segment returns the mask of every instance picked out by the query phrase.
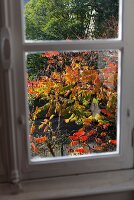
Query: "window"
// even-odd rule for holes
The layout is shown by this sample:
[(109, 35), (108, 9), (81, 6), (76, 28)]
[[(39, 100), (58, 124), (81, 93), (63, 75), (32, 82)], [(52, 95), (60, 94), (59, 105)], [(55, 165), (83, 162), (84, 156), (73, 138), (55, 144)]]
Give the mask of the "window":
[[(87, 31), (87, 38), (83, 38), (79, 36), (80, 40), (76, 37), (75, 33), (72, 38), (71, 32), (66, 38), (58, 37), (53, 36), (44, 41), (43, 38), (39, 38), (34, 34), (29, 36), (26, 29), (26, 39), (32, 38), (32, 40), (25, 40), (24, 25), (24, 10), (22, 1), (14, 0), (5, 6), (8, 11), (8, 17), (6, 20), (5, 25), (10, 31), (9, 37), (11, 48), (11, 65), (12, 69), (10, 74), (7, 78), (10, 88), (8, 88), (10, 99), (10, 109), (12, 109), (12, 123), (13, 129), (10, 134), (12, 139), (11, 143), (12, 153), (14, 158), (12, 161), (12, 169), (15, 173), (13, 178), (16, 180), (19, 172), (22, 179), (58, 176), (93, 172), (132, 168), (133, 164), (133, 152), (131, 132), (133, 125), (133, 93), (130, 89), (133, 85), (133, 54), (132, 56), (133, 48), (133, 31), (130, 33), (131, 26), (128, 22), (131, 17), (128, 11), (133, 5), (132, 1), (119, 1), (119, 33), (117, 30), (115, 38), (109, 36), (109, 33), (105, 32), (101, 35), (93, 36)], [(77, 156), (65, 157), (59, 157), (55, 159), (46, 159), (44, 158), (36, 160), (31, 160), (31, 155), (29, 135), (29, 110), (27, 92), (27, 84), (26, 67), (29, 60), (34, 54), (37, 58), (40, 53), (48, 62), (48, 56), (50, 57), (54, 55), (56, 60), (56, 54), (61, 56), (65, 55), (70, 63), (70, 54), (74, 56), (74, 58), (79, 55), (89, 55), (92, 51), (93, 56), (97, 52), (98, 58), (97, 62), (100, 64), (102, 59), (106, 55), (111, 58), (116, 57), (116, 63), (118, 67), (118, 95), (117, 128), (118, 126), (117, 135), (117, 147), (112, 152)], [(76, 128), (76, 130), (69, 135), (69, 136), (73, 143), (75, 141), (71, 138), (76, 133), (80, 133), (81, 126), (80, 129)], [(99, 103), (95, 96), (90, 107), (90, 111), (94, 110), (93, 105)], [(102, 115), (107, 116), (111, 114), (109, 110), (106, 114), (106, 110), (101, 108)], [(92, 18), (90, 24), (94, 30), (94, 18)], [(39, 141), (43, 137), (46, 139), (44, 135), (36, 137)], [(70, 25), (70, 30), (73, 30), (72, 23), (72, 19)], [(73, 114), (72, 112), (69, 117), (64, 119), (68, 120)], [(37, 12), (36, 14), (37, 20), (40, 16)], [(73, 12), (71, 19), (75, 17)], [(104, 25), (109, 25), (105, 22), (104, 20)], [(64, 27), (60, 27), (62, 32)], [(49, 60), (53, 63), (53, 58)], [(74, 151), (79, 153), (76, 148)], [(51, 27), (48, 26), (49, 32)], [(58, 27), (57, 23), (54, 27)], [(31, 28), (28, 24), (27, 28)], [(83, 136), (87, 136), (83, 132)], [(92, 37), (88, 38), (90, 34)], [(70, 8), (73, 5), (69, 5)], [(7, 63), (7, 69), (9, 66)], [(31, 15), (29, 14), (27, 18)]]
[[(118, 151), (119, 145), (116, 144), (119, 138), (119, 114), (119, 105), (118, 100), (120, 97), (120, 51), (108, 49), (104, 50), (87, 49), (84, 51), (76, 50), (66, 51), (62, 51), (38, 52), (28, 54), (26, 64), (28, 80), (28, 99), (29, 105), (31, 157), (32, 161), (37, 161), (41, 159), (53, 158), (63, 156), (75, 156), (84, 155), (93, 156), (93, 153), (111, 152)], [(89, 40), (117, 38), (121, 35), (118, 24), (119, 18), (119, 1), (102, 1), (98, 2), (92, 1), (63, 1), (57, 2), (51, 1), (30, 1), (25, 4), (25, 29), (26, 39), (41, 40), (65, 40), (69, 43), (74, 40)], [(105, 9), (103, 14), (100, 12)], [(109, 29), (110, 23), (112, 25)]]

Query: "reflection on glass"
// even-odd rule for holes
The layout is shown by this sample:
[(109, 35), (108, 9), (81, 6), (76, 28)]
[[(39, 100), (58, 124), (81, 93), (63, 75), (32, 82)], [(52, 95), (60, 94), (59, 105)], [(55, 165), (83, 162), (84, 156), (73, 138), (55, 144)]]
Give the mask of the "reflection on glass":
[(88, 39), (92, 40), (95, 39), (99, 39), (118, 38), (119, 4), (119, 0), (56, 0), (58, 1), (52, 0), (24, 0), (25, 19), (26, 39), (29, 40), (70, 40)]
[(116, 151), (117, 143), (117, 132), (116, 128), (117, 116), (117, 94), (118, 60), (118, 51), (114, 50), (99, 51), (71, 52), (46, 52), (27, 55), (27, 85), (29, 109), (30, 137), (31, 158), (40, 157), (44, 157), (44, 158), (60, 156), (69, 156), (108, 152)]

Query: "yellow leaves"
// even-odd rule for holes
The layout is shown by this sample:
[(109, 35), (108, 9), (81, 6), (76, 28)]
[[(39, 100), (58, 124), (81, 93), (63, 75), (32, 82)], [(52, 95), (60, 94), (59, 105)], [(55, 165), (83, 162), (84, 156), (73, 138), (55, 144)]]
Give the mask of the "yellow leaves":
[(56, 102), (56, 111), (59, 113), (61, 113), (62, 107), (60, 103), (58, 102)]
[(53, 113), (50, 117), (50, 120), (54, 118), (55, 115)]
[(30, 130), (30, 135), (31, 133), (32, 135), (35, 130), (35, 126), (36, 125), (32, 124)]
[(83, 66), (84, 70), (88, 70), (89, 66)]
[(85, 106), (81, 105), (80, 105), (78, 101), (75, 101), (74, 105), (74, 109), (77, 110), (81, 110), (85, 109)]
[(39, 127), (39, 129), (43, 128), (47, 123), (48, 125), (49, 120), (48, 119), (44, 119), (43, 123), (42, 121), (41, 124)]
[(54, 86), (54, 82), (50, 81), (46, 81), (48, 82), (45, 82), (43, 90), (45, 90), (42, 92), (46, 95), (48, 95), (50, 93)]
[(94, 118), (96, 119), (94, 120), (100, 120), (101, 118), (102, 117), (98, 114), (96, 114)]
[(65, 122), (68, 123), (69, 123), (69, 119), (65, 119)]
[(81, 65), (77, 63), (75, 65), (76, 68), (80, 69), (81, 67)]
[(95, 119), (94, 118), (92, 115), (88, 118), (91, 120)]
[(66, 124), (67, 123), (72, 122), (77, 120), (77, 116), (74, 114), (73, 114), (67, 119), (65, 119)]

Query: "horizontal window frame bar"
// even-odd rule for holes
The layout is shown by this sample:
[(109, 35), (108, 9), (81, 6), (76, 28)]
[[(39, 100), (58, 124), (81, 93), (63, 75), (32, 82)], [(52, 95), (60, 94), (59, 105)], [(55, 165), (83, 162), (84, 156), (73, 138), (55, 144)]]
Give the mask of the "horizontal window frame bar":
[[(114, 171), (100, 173), (90, 174), (75, 175), (71, 176), (43, 179), (24, 181), (22, 181), (20, 185), (16, 186), (21, 186), (22, 191), (21, 189), (20, 191), (20, 187), (16, 187), (15, 183), (12, 187), (9, 183), (0, 185), (1, 186), (0, 195), (2, 199), (7, 199), (14, 200), (18, 199), (18, 197), (19, 194), (19, 200), (23, 200), (32, 196), (33, 200), (39, 199), (38, 200), (47, 199), (45, 200), (51, 199), (55, 200), (60, 199), (74, 199), (90, 199), (90, 195), (107, 195), (110, 193), (115, 194), (115, 192), (122, 192), (122, 195), (126, 194), (123, 192), (132, 192), (134, 189), (134, 172), (133, 168), (128, 170), (121, 170), (113, 172)], [(14, 190), (18, 192), (18, 194), (14, 194)], [(9, 197), (9, 194), (13, 194), (11, 195)], [(51, 191), (50, 193), (50, 189), (51, 187)], [(33, 196), (33, 192), (34, 190), (34, 194)]]
[(47, 51), (71, 51), (75, 50), (80, 51), (85, 51), (95, 49), (99, 50), (112, 49), (119, 49), (119, 50), (123, 49), (124, 45), (124, 42), (121, 40), (96, 40), (92, 41), (86, 40), (77, 41), (79, 40), (73, 41), (68, 41), (62, 40), (60, 41), (29, 41), (23, 44), (23, 51), (26, 52), (30, 52)]

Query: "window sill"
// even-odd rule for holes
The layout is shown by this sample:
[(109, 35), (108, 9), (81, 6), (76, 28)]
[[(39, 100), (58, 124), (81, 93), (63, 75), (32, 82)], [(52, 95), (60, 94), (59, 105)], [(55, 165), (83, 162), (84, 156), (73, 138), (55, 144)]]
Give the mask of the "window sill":
[(117, 171), (98, 173), (79, 175), (62, 177), (48, 178), (40, 180), (25, 181), (20, 184), (19, 187), (14, 185), (8, 184), (0, 184), (0, 192), (1, 200), (7, 199), (14, 200), (23, 200), (30, 199), (34, 200), (38, 199), (39, 200), (44, 199), (42, 200), (49, 199), (57, 199), (75, 197), (82, 196), (86, 196), (96, 194), (100, 194), (125, 191), (130, 191), (134, 190), (134, 170), (123, 170), (121, 171)]

